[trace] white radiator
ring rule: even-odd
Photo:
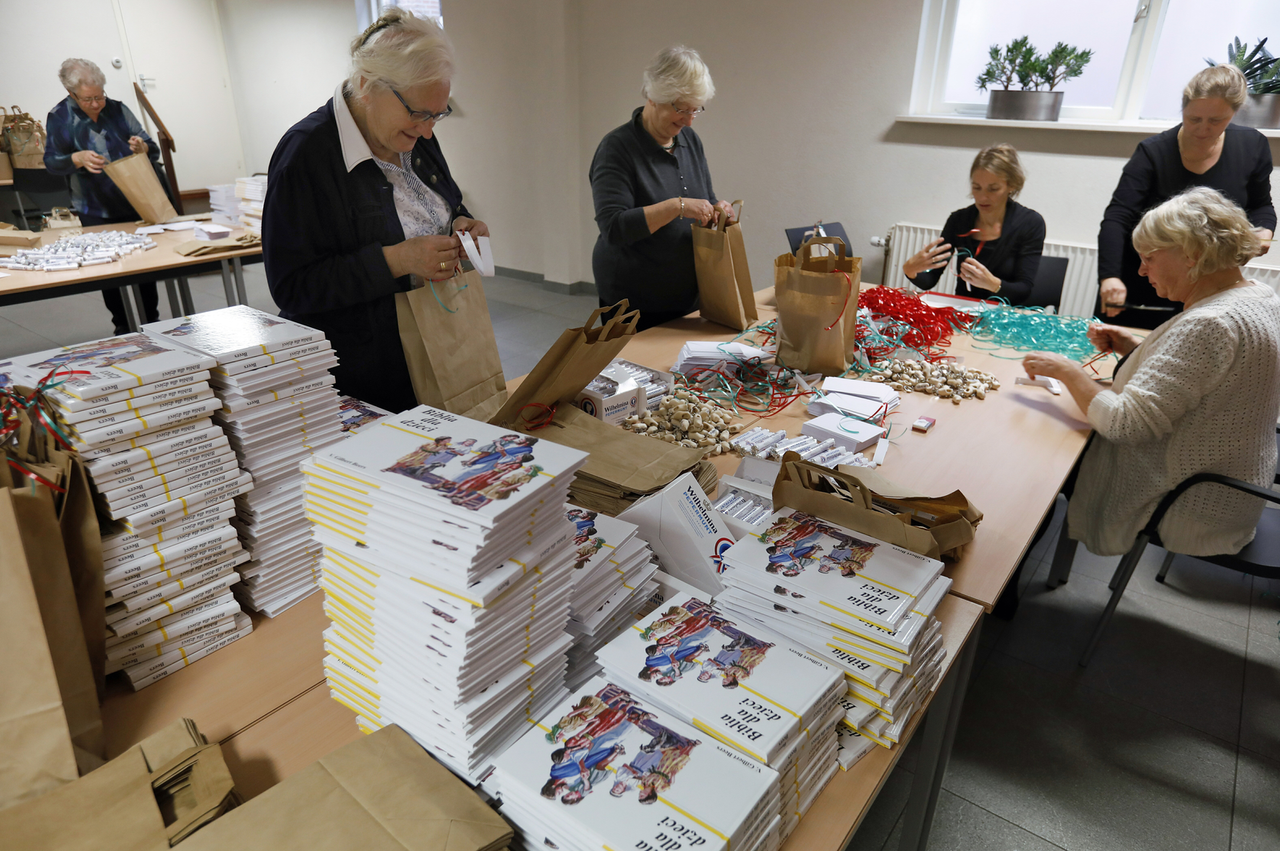
[[[1097,293],[1097,246],[1046,240],[1044,253],[1048,256],[1065,257],[1069,260],[1061,303],[1061,312],[1066,315],[1091,316]],[[940,236],[940,228],[908,223],[897,223],[890,230],[889,266],[885,280],[890,286],[902,286],[910,283],[901,270],[903,263]],[[1246,275],[1280,292],[1280,268],[1251,264],[1246,269]],[[950,263],[934,292],[955,293],[954,264]]]

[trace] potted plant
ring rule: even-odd
[[[980,91],[991,89],[986,117],[996,119],[1057,121],[1060,113],[1064,92],[1055,90],[1062,83],[1080,76],[1092,57],[1092,50],[1084,50],[1059,42],[1046,54],[1040,55],[1026,35],[1013,40],[1002,49],[999,45],[991,45],[988,65],[975,81]],[[1011,88],[1016,80],[1019,89]]]
[[[1246,53],[1246,46],[1238,37],[1227,46],[1228,62],[1234,65],[1244,73],[1249,87],[1248,99],[1235,116],[1234,121],[1240,125],[1258,128],[1280,128],[1280,61],[1265,49],[1266,38],[1261,39],[1253,49]],[[1211,67],[1219,64],[1210,58],[1205,60]]]

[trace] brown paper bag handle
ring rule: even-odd
[[[618,326],[633,321],[638,321],[640,314],[639,310],[629,310],[629,300],[624,298],[615,304],[607,307],[599,308],[593,312],[588,322],[584,327],[584,332],[591,341],[613,339],[613,332]],[[601,315],[617,307],[617,312],[597,330],[595,326]]]
[[[832,244],[838,246],[838,260],[843,262],[846,258],[846,246],[843,240],[838,237],[814,237],[803,244],[797,253],[797,257],[801,260],[802,265],[811,261],[812,259],[810,248],[816,244]]]
[[[825,468],[807,461],[800,460],[798,453],[787,452],[784,456],[783,463],[789,474],[789,478],[808,490],[818,491],[817,483],[820,478],[834,479],[846,485],[851,493],[856,492],[861,495],[863,506],[869,510],[874,510],[871,491],[865,484],[850,475],[838,470]]]
[[[737,206],[738,210],[733,217],[733,224],[741,223],[741,212],[744,202],[740,198],[729,203],[731,207]],[[713,223],[707,226],[709,230],[716,231],[724,232],[731,223],[725,220],[723,226],[719,223]]]

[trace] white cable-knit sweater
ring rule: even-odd
[[[1157,328],[1119,369],[1111,390],[1096,395],[1086,414],[1096,434],[1085,455],[1068,510],[1069,533],[1099,555],[1126,553],[1163,496],[1185,479],[1199,472],[1216,472],[1263,486],[1271,485],[1276,469],[1275,427],[1280,410],[1280,298],[1268,288],[1253,281],[1252,286],[1228,290],[1200,302]],[[1202,484],[1185,493],[1167,513],[1158,530],[1167,550],[1190,555],[1235,553],[1252,539],[1264,502],[1216,484]]]

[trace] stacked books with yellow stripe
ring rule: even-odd
[[[231,587],[240,580],[235,568],[248,559],[230,522],[234,496],[252,489],[252,478],[241,470],[222,430],[209,419],[218,404],[208,382],[212,359],[143,334],[131,334],[18,358],[22,384],[45,384],[44,394],[61,430],[85,460],[103,529],[103,551],[109,673],[122,672],[134,689],[143,688],[247,634],[253,627],[232,594]]]
[[[657,561],[652,549],[638,534],[638,526],[578,506],[566,506],[566,516],[573,525],[574,563],[572,609],[568,627],[574,638],[574,646],[570,649],[567,682],[570,688],[577,688],[603,671],[595,657],[595,651],[629,627],[637,618],[634,612],[660,588],[653,578],[657,571]]]
[[[701,851],[776,851],[781,841],[777,773],[716,739],[639,692],[598,677],[585,685],[555,707],[496,761],[494,772],[484,780],[484,789],[500,801],[499,812],[518,829],[510,848],[531,851],[597,851],[601,849],[697,849]]]
[[[479,781],[499,753],[564,696],[565,657],[573,638],[566,632],[574,568],[573,527],[565,518],[565,500],[574,472],[586,462],[586,453],[421,405],[405,413],[380,419],[304,463],[307,514],[323,547],[322,585],[331,626],[326,632],[326,673],[332,696],[355,711],[364,730],[397,723],[444,763],[471,782]]]
[[[312,540],[303,505],[300,464],[310,453],[342,439],[338,397],[331,371],[339,362],[323,332],[244,305],[240,305],[146,325],[145,331],[156,340],[177,343],[214,360],[209,377],[219,406],[213,417],[224,428],[241,467],[252,474],[257,485],[253,492],[237,499],[235,523],[252,558],[239,568],[243,580],[236,592],[245,606],[273,617],[317,590],[319,545]]]
[[[676,596],[597,652],[609,680],[690,723],[705,735],[778,772],[780,836],[788,836],[836,770],[837,727],[845,712],[837,703],[846,688],[839,670],[758,624],[733,617],[700,595]]]
[[[950,587],[941,562],[785,507],[776,512],[767,530],[740,540],[724,554],[726,591],[716,598],[728,611],[779,632],[844,673],[847,684],[845,724],[885,748],[896,744],[912,715],[936,684],[945,655],[940,625],[932,614]]]

